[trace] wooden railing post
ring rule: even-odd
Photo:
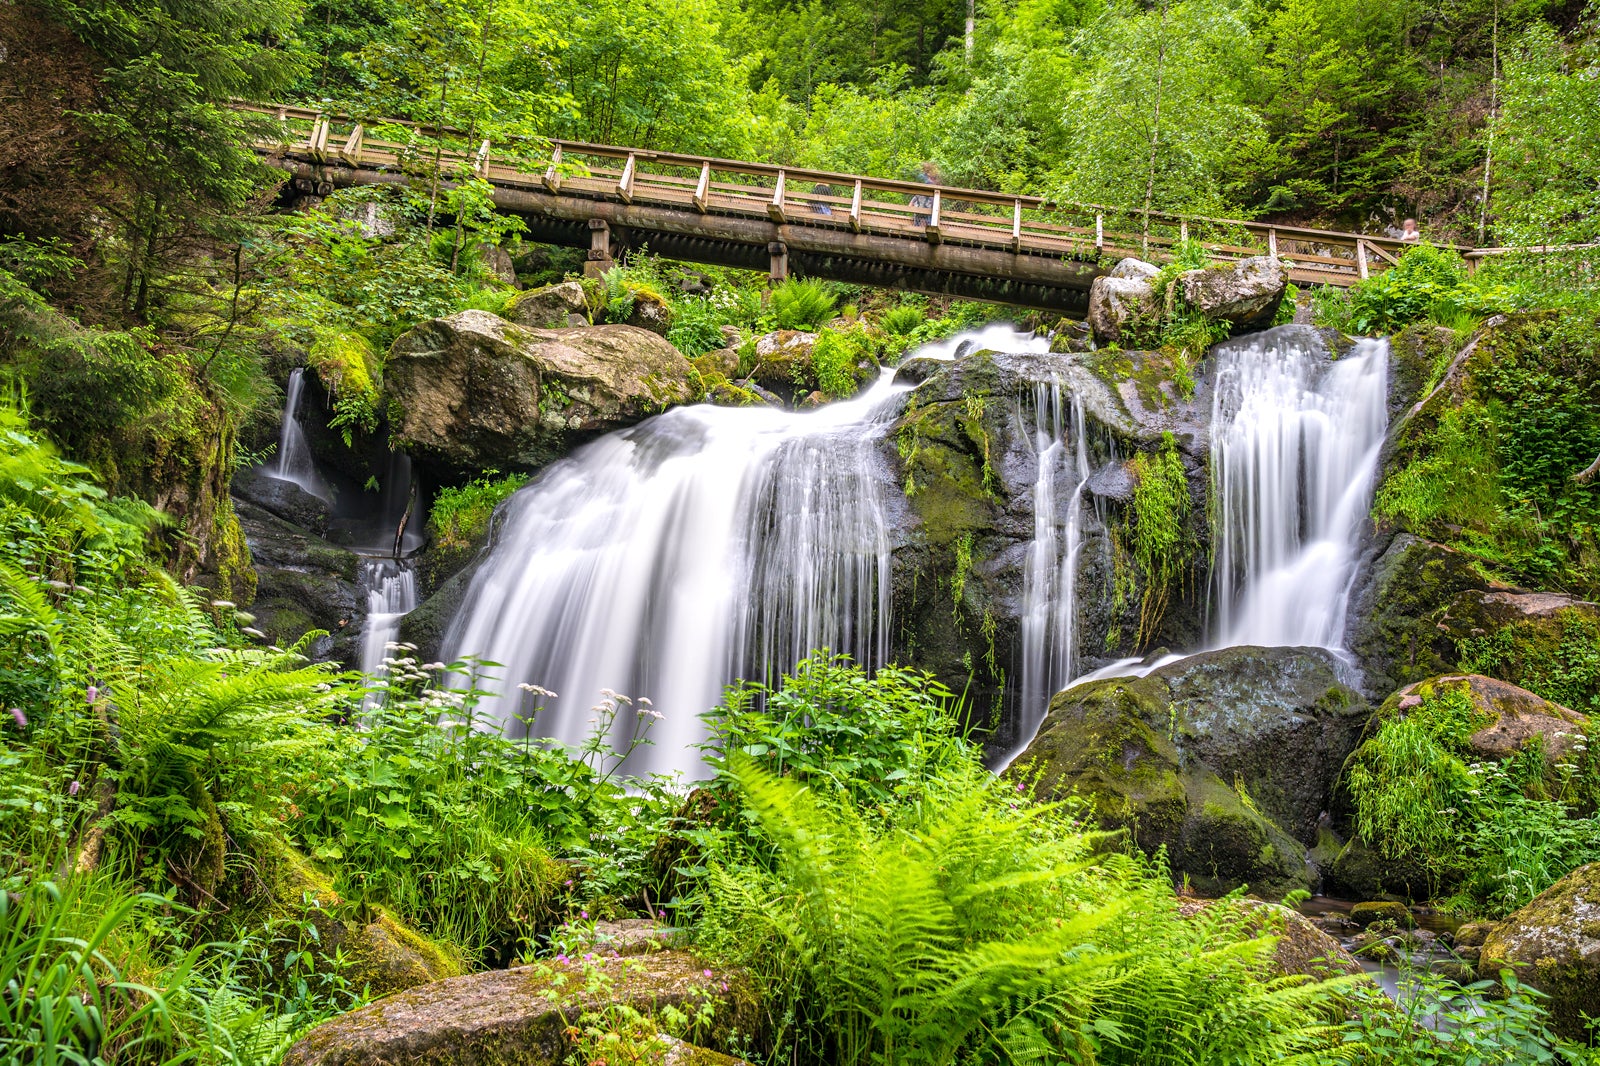
[[[1357,260],[1359,277],[1364,280],[1368,278],[1369,274],[1369,267],[1365,242],[1357,237],[1356,244]]]
[[[1014,254],[1020,252],[1022,236],[1021,230],[1022,224],[1022,202],[1020,198],[1014,200],[1014,206],[1012,222],[1011,249]]]
[[[780,284],[788,278],[787,262],[787,247],[785,243],[780,241],[775,241],[768,244],[770,261],[769,276],[769,282],[774,285]]]
[[[481,179],[487,179],[490,151],[490,139],[484,139],[474,159],[473,173]]]
[[[699,212],[706,213],[708,209],[708,197],[711,169],[709,161],[703,163],[693,200],[694,205]]]
[[[591,218],[588,222],[591,238],[591,245],[584,268],[585,275],[589,277],[598,277],[602,275],[614,265],[611,254],[609,224],[605,219]]]
[[[1097,253],[1103,253],[1104,245],[1103,214],[1097,213],[1095,219],[1095,246]]]
[[[1188,226],[1186,220],[1180,220],[1180,241],[1186,242],[1188,239]]]
[[[849,224],[852,231],[859,233],[862,227],[862,217],[861,210],[863,187],[862,179],[856,178],[854,185],[854,189],[849,218]]]
[[[777,177],[774,193],[771,201],[768,206],[769,217],[776,223],[783,224],[787,222],[785,211],[786,185],[786,172],[780,168]]]
[[[561,182],[561,177],[558,170],[561,163],[562,155],[560,146],[556,145],[553,150],[550,163],[542,178],[542,183],[547,190],[553,194],[559,193]]]
[[[636,156],[631,152],[627,158],[622,174],[618,182],[617,191],[620,198],[626,203],[631,204],[633,199],[633,192],[636,164]]]
[[[347,164],[353,167],[359,167],[361,159],[364,137],[364,127],[358,123],[353,129],[340,153],[341,159]]]
[[[1268,248],[1269,256],[1273,258],[1278,258],[1277,237],[1276,228],[1273,227],[1268,229]]]
[[[942,238],[940,227],[940,218],[942,199],[941,190],[935,189],[926,230],[928,243],[939,244]]]

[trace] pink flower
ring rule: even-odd
[[[81,786],[79,780],[72,780],[68,787],[69,796],[76,796],[80,790]]]
[[[708,978],[712,977],[712,972],[709,968],[702,971],[704,976]]]
[[[87,702],[91,705],[95,703],[98,697],[99,693],[97,686],[90,684],[86,690],[86,694]]]
[[[28,725],[28,721],[26,716],[20,708],[14,707],[10,709],[10,714],[17,725],[19,729],[26,729]]]
[[[584,920],[588,920],[589,916],[586,910],[580,910],[580,918]]]

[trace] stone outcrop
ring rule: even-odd
[[[1478,971],[1485,976],[1494,976],[1501,968],[1512,968],[1519,979],[1547,994],[1552,1029],[1570,1039],[1585,1039],[1587,1035],[1583,1014],[1594,1014],[1600,1006],[1600,863],[1592,863],[1571,872],[1491,930],[1481,946]]]
[[[246,499],[235,498],[234,505],[257,576],[256,593],[249,610],[255,615],[254,627],[264,633],[271,642],[287,648],[311,630],[324,630],[328,635],[317,639],[307,651],[315,659],[334,659],[353,666],[360,662],[360,635],[367,608],[367,596],[358,586],[360,559],[353,553],[329,542]]]
[[[1122,341],[1125,334],[1141,323],[1153,323],[1160,312],[1152,282],[1159,268],[1136,259],[1128,258],[1118,263],[1109,274],[1095,278],[1091,285],[1087,317],[1087,322],[1095,337],[1104,344]]]
[[[1180,294],[1187,305],[1213,319],[1229,322],[1235,329],[1263,328],[1271,324],[1289,282],[1289,268],[1283,261],[1274,257],[1256,256],[1229,263],[1222,263],[1183,273],[1176,279]]]
[[[1502,761],[1529,747],[1540,747],[1554,764],[1570,754],[1582,741],[1587,722],[1586,717],[1510,683],[1481,675],[1467,674],[1447,674],[1402,688],[1384,702],[1375,719],[1375,724],[1406,713],[1430,697],[1447,694],[1464,697],[1478,727],[1468,740],[1468,749],[1460,754],[1467,761]]]
[[[713,1006],[709,1031],[693,1038],[714,1045],[736,1033],[748,1036],[758,1031],[760,1023],[755,1001],[743,978],[710,970],[685,952],[660,951],[629,958],[570,959],[455,977],[393,995],[319,1025],[288,1051],[284,1066],[492,1066],[513,1062],[534,1066],[558,1066],[573,1049],[572,1026],[583,1013],[619,1004],[650,1016],[670,1007],[694,1017],[705,1002]],[[687,1050],[682,1063],[727,1063],[727,1059],[698,1057]]]
[[[469,310],[419,325],[395,341],[385,372],[385,398],[393,439],[419,461],[459,472],[537,468],[564,454],[583,440],[630,425],[674,405],[695,400],[692,367],[677,349],[653,333],[627,326],[526,329],[482,311]]]
[[[1274,966],[1280,976],[1301,975],[1321,980],[1333,976],[1362,974],[1364,970],[1336,938],[1318,927],[1307,917],[1285,906],[1246,898],[1233,903],[1245,916],[1246,931],[1252,936],[1270,936],[1274,937],[1273,956]],[[1220,901],[1193,897],[1181,897],[1178,902],[1178,912],[1186,919],[1218,905]]]
[[[513,298],[504,309],[504,317],[514,324],[533,329],[556,329],[572,325],[571,316],[578,315],[587,323],[589,315],[586,296],[582,285],[576,281],[567,281],[526,292]]]
[[[1355,745],[1369,710],[1359,695],[1338,680],[1335,659],[1316,649],[1235,648],[1189,656],[1140,677],[1086,682],[1056,695],[1038,735],[1012,769],[1043,798],[1074,794],[1090,800],[1100,821],[1125,830],[1147,852],[1166,845],[1174,872],[1183,874],[1204,894],[1220,894],[1245,883],[1258,894],[1277,895],[1310,882],[1306,847],[1316,843],[1343,761]]]
[[[761,336],[756,342],[756,361],[750,372],[750,380],[786,398],[805,395],[816,388],[817,383],[812,364],[812,352],[817,340],[817,333],[791,330],[781,330]]]

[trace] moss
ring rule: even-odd
[[[1135,485],[1125,527],[1134,560],[1142,574],[1144,588],[1134,643],[1141,649],[1153,638],[1164,616],[1174,588],[1189,567],[1196,547],[1185,525],[1191,502],[1185,468],[1171,432],[1164,434],[1160,451],[1138,453],[1127,465]]]
[[[1564,706],[1591,715],[1600,714],[1600,627],[1589,610],[1570,607],[1543,618],[1530,618],[1456,641],[1461,668],[1508,681]]]
[[[376,352],[365,338],[353,332],[327,332],[319,336],[308,352],[308,361],[333,400],[334,414],[329,427],[341,430],[347,445],[351,445],[355,432],[370,433],[377,429],[381,373],[381,362]]]

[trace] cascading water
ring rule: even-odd
[[[1386,427],[1388,344],[1380,340],[1362,340],[1346,356],[1330,363],[1304,333],[1276,331],[1218,349],[1211,433],[1214,502],[1214,645],[1239,645],[1339,647],[1342,643],[1348,595],[1354,577],[1361,525],[1370,505],[1377,462]]]
[[[286,387],[286,399],[283,415],[276,464],[267,471],[272,476],[295,484],[305,491],[326,500],[329,494],[316,470],[314,458],[308,444],[300,416],[304,385],[304,368],[295,368],[290,373]]]
[[[533,682],[557,692],[534,724],[534,734],[577,745],[593,729],[585,709],[607,688],[650,698],[664,717],[626,767],[631,774],[695,772],[704,731],[698,715],[718,704],[724,686],[738,677],[772,679],[816,648],[831,648],[872,669],[886,661],[889,608],[889,546],[879,480],[878,442],[886,429],[896,387],[887,376],[862,397],[805,414],[765,408],[682,407],[594,442],[548,469],[509,501],[488,560],[475,576],[445,639],[446,655],[469,653],[502,665],[484,710],[509,724],[521,712],[514,686]]]
[[[377,679],[385,675],[384,660],[388,655],[389,647],[398,637],[401,620],[417,605],[415,573],[405,560],[390,558],[368,558],[362,564],[361,584],[368,590],[368,609],[362,634],[361,671],[368,679]],[[382,702],[374,692],[365,699],[364,706],[369,708]]]
[[[1018,735],[1024,740],[1008,759],[1019,753],[1041,725],[1050,697],[1072,678],[1076,663],[1076,590],[1083,490],[1090,473],[1082,398],[1074,392],[1066,405],[1058,378],[1047,383],[1035,383],[1033,439],[1038,462],[1033,501],[1033,537],[1027,549],[1020,624],[1021,664]],[[1069,490],[1065,509],[1057,506],[1062,490]]]

